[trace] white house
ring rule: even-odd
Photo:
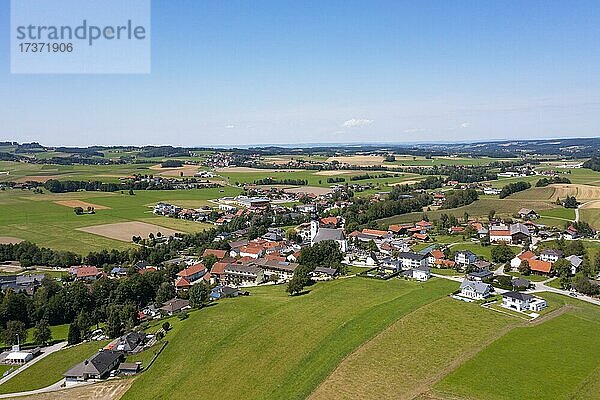
[[[427,267],[428,263],[428,255],[424,254],[409,252],[402,252],[398,254],[398,258],[402,264],[402,268],[423,268]]]
[[[581,266],[583,259],[580,257],[576,255],[572,255],[564,258],[569,261],[571,264],[571,275],[575,275]]]
[[[555,262],[560,258],[561,258],[563,254],[562,251],[555,249],[544,249],[540,254],[539,258],[543,261],[554,263]]]
[[[472,281],[465,279],[460,286],[461,296],[477,300],[485,299],[490,295],[491,289],[491,285],[482,282],[476,281]]]
[[[477,256],[469,250],[464,250],[466,251],[460,251],[456,252],[455,257],[455,262],[460,265],[464,266],[472,264],[478,260]]]
[[[408,270],[402,272],[401,276],[403,276],[420,281],[426,281],[431,277],[431,273],[429,267],[418,267],[416,268],[412,268]]]
[[[512,292],[507,292],[502,295],[502,307],[520,312],[527,311],[540,311],[547,307],[547,303],[544,299],[536,297],[526,293],[511,291]]]

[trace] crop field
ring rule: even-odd
[[[423,179],[421,175],[408,173],[392,172],[387,172],[395,175],[393,177],[368,179],[353,181],[349,180],[351,176],[368,174],[371,175],[379,175],[385,173],[382,171],[325,171],[293,170],[261,169],[241,167],[235,168],[221,168],[217,170],[219,175],[224,178],[231,184],[239,183],[244,184],[253,183],[258,180],[270,178],[274,180],[292,179],[295,180],[307,180],[308,186],[327,187],[334,185],[334,183],[328,183],[327,179],[333,176],[338,177],[345,178],[347,183],[366,184],[371,183],[378,184],[384,187],[394,184]]]
[[[383,165],[391,166],[395,165],[402,166],[422,166],[424,167],[438,165],[453,166],[472,165],[476,166],[483,165],[487,165],[493,162],[506,161],[518,161],[518,159],[499,159],[484,157],[477,158],[461,157],[438,157],[426,158],[422,156],[399,155],[395,155],[396,160],[393,162],[384,162]]]
[[[0,237],[9,237],[14,239],[29,240],[41,245],[56,249],[69,250],[84,254],[90,251],[113,248],[125,249],[132,245],[122,241],[109,238],[78,230],[78,229],[92,226],[128,222],[142,222],[177,231],[192,232],[206,229],[209,225],[157,216],[152,213],[151,207],[157,202],[167,200],[176,204],[180,200],[184,202],[195,201],[204,203],[208,200],[224,196],[231,196],[241,193],[237,188],[226,187],[221,189],[217,188],[190,190],[154,191],[138,191],[132,196],[127,194],[95,192],[80,192],[60,194],[36,194],[27,190],[8,190],[0,191]],[[95,214],[76,215],[71,208],[55,202],[73,202],[75,201],[88,203],[98,206]]]
[[[234,399],[242,398],[304,399],[324,380],[347,355],[407,314],[446,295],[458,287],[456,282],[437,279],[421,284],[401,280],[379,281],[360,278],[350,278],[315,285],[309,288],[310,292],[301,296],[289,297],[280,285],[252,289],[249,297],[226,300],[191,315],[182,325],[178,334],[171,337],[168,345],[149,371],[138,377],[123,399],[156,399],[163,398],[182,399],[202,397],[207,398]],[[202,371],[204,385],[198,385],[198,376],[188,371]]]

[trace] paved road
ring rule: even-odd
[[[42,354],[38,356],[28,363],[20,367],[16,370],[10,374],[0,380],[0,385],[4,383],[20,373],[41,360],[42,359],[51,354],[64,348],[67,344],[66,340],[65,342],[60,342],[51,346],[46,347],[41,349]]]

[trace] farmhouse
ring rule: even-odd
[[[514,257],[511,261],[511,267],[514,271],[515,270],[520,266],[522,261],[526,260],[528,261],[537,258],[536,254],[531,251],[527,250],[529,251],[525,251],[518,255]]]
[[[529,261],[529,266],[532,273],[542,274],[546,275],[550,273],[552,267],[552,263],[545,261],[536,259],[532,259],[530,260]]]
[[[203,257],[208,257],[206,256],[212,255],[216,257],[219,260],[223,259],[227,254],[227,252],[226,250],[206,249],[203,253]]]
[[[82,266],[76,269],[76,276],[77,280],[89,281],[93,281],[97,279],[101,276],[102,276],[102,272],[96,267],[94,266]]]
[[[490,226],[489,234],[490,236],[490,242],[494,243],[501,242],[509,243],[514,244],[519,244],[524,242],[530,239],[531,234],[528,228],[524,224],[518,223],[516,224],[512,224],[508,226],[504,225],[494,225]]]
[[[123,353],[118,351],[106,350],[101,350],[90,358],[78,364],[63,374],[65,377],[67,382],[72,382],[85,381],[89,379],[103,379],[108,377],[109,373],[119,365],[123,358]]]
[[[117,339],[114,350],[121,351],[127,354],[135,354],[139,352],[144,349],[144,346],[147,340],[147,335],[143,332],[131,332],[124,335]]]
[[[460,292],[461,296],[476,300],[486,299],[491,293],[491,285],[482,282],[465,279],[460,286]]]
[[[522,219],[526,219],[530,220],[539,218],[539,215],[533,210],[525,208],[521,208],[518,213],[518,214]]]
[[[530,311],[540,311],[547,307],[547,302],[543,299],[535,297],[529,294],[513,291],[507,292],[502,295],[502,307],[520,312],[529,310]]]
[[[562,251],[555,249],[545,249],[540,253],[539,258],[543,261],[544,261],[552,263],[556,262],[559,258],[561,258],[563,254]]]
[[[187,289],[194,284],[201,280],[202,277],[207,273],[207,269],[202,263],[198,263],[187,268],[177,273],[177,277],[175,283],[176,289]]]

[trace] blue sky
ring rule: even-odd
[[[9,49],[10,1],[0,0],[0,140],[35,141],[50,145],[144,144],[168,144],[189,146],[282,143],[447,141],[522,138],[599,136],[600,121],[600,3],[596,1],[287,1],[248,1],[156,0],[152,2],[152,73],[144,75],[11,75]]]

